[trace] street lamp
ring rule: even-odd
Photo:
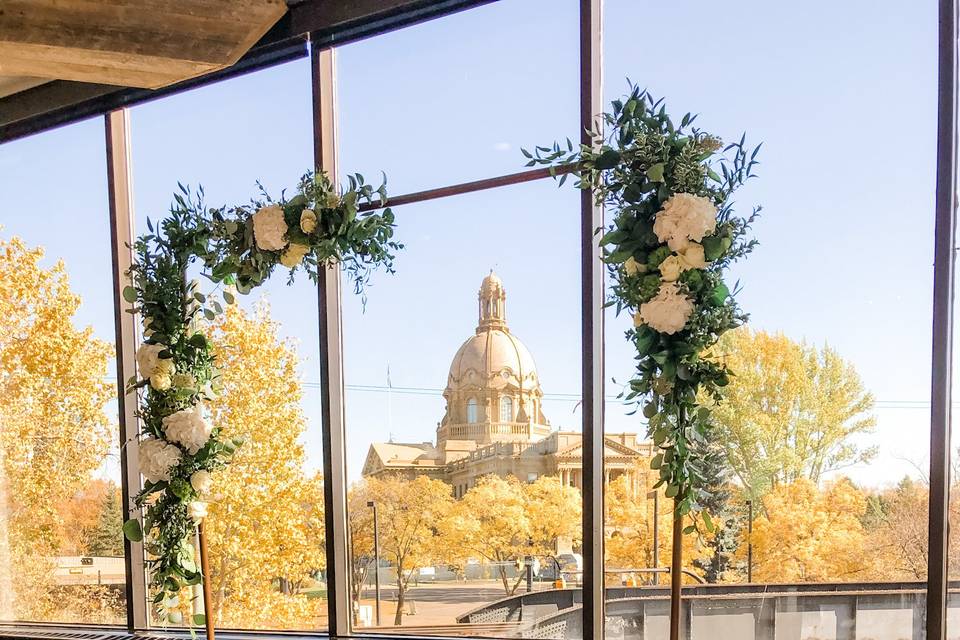
[[[753,548],[752,541],[752,535],[753,507],[752,500],[747,500],[746,503],[748,510],[748,556],[747,560],[748,562],[747,573],[748,583],[752,583]]]
[[[373,501],[368,501],[367,506],[373,509],[373,523],[374,543],[375,565],[375,618],[377,627],[381,627],[381,603],[380,580],[380,549],[379,538],[378,515],[376,503]]]
[[[652,569],[658,569],[658,550],[659,546],[658,527],[659,497],[659,493],[656,489],[647,494],[648,499],[652,497],[654,503],[653,512],[654,510],[653,525],[653,550]],[[658,576],[658,571],[653,571],[653,583],[656,587],[659,581]]]

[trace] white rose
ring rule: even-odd
[[[683,270],[692,269],[702,269],[706,267],[705,255],[703,246],[694,242],[690,242],[684,251],[679,255],[679,259],[683,267]]]
[[[205,470],[198,470],[191,475],[190,482],[194,490],[200,495],[205,495],[210,491],[213,481],[211,473]]]
[[[170,480],[170,470],[179,463],[181,456],[180,450],[175,446],[163,440],[150,436],[142,440],[139,444],[139,457],[140,473],[144,478],[153,483]]]
[[[168,348],[164,345],[143,343],[139,348],[136,355],[136,359],[138,368],[141,378],[146,379],[151,377],[155,372],[159,364],[162,360],[158,354]]]
[[[213,427],[205,416],[203,407],[199,404],[175,413],[162,419],[164,430],[168,440],[183,445],[191,455],[195,455],[209,440]]]
[[[170,389],[172,385],[172,380],[170,375],[164,372],[156,372],[149,380],[152,388],[158,391],[165,391]]]
[[[681,252],[685,250],[690,241],[699,242],[716,229],[716,221],[717,209],[708,198],[685,193],[678,193],[668,199],[656,216],[653,229],[659,240],[667,243],[671,250]]]
[[[188,506],[188,514],[195,522],[199,522],[207,517],[207,503],[202,501],[191,501]]]
[[[217,395],[213,388],[211,381],[207,381],[201,386],[200,391],[201,395],[208,399],[216,399]]]
[[[173,376],[171,381],[174,386],[179,389],[190,390],[195,389],[196,385],[196,381],[193,375],[189,373],[181,373]]]
[[[291,269],[292,269],[301,263],[304,257],[310,250],[309,246],[296,243],[291,243],[284,251],[281,256],[280,261],[283,265]]]
[[[157,362],[152,375],[150,377],[150,384],[154,389],[162,391],[169,389],[172,384],[172,377],[176,370],[175,364],[172,359],[160,359]]]
[[[143,335],[148,338],[152,336],[154,332],[153,330],[149,328],[153,321],[152,317],[143,317]]]
[[[672,282],[677,280],[680,274],[684,269],[680,259],[677,255],[671,255],[662,261],[659,267],[663,281]]]
[[[276,204],[260,208],[253,216],[254,230],[254,235],[257,247],[263,250],[281,250],[286,246],[287,242],[285,238],[288,229],[282,208]]]
[[[681,293],[676,283],[664,282],[661,286],[656,296],[648,302],[641,305],[639,312],[635,318],[635,325],[637,320],[660,333],[673,334],[683,329],[694,309],[694,304],[690,298]]]
[[[311,233],[316,229],[318,220],[315,212],[311,209],[304,209],[301,214],[300,221],[300,227],[303,232],[307,234]]]
[[[631,256],[625,261],[624,266],[625,273],[629,276],[632,276],[637,274],[646,272],[647,268],[645,264],[640,264]]]

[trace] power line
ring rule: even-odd
[[[436,397],[442,395],[443,390],[439,388],[423,387],[404,387],[380,385],[346,384],[345,390],[367,393],[394,393],[402,395],[411,395]],[[931,406],[929,400],[893,399],[874,401],[874,409],[895,409],[916,410],[927,409]],[[582,394],[576,393],[544,393],[543,398],[547,400],[579,402]],[[321,389],[321,384],[317,382],[302,381],[301,386],[313,389]],[[604,400],[608,403],[620,404],[624,401],[615,395],[607,395]],[[114,377],[104,377],[104,381],[115,382]],[[960,408],[960,399],[952,404]]]

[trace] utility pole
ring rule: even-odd
[[[375,619],[377,628],[381,626],[381,602],[380,579],[380,550],[379,537],[378,514],[377,507],[375,501],[368,501],[367,505],[373,510],[374,553],[375,555]]]
[[[753,582],[752,576],[753,556],[752,534],[753,524],[752,525],[753,517],[753,507],[752,500],[747,500],[746,502],[748,510],[748,554],[747,580],[749,584]]]

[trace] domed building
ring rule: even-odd
[[[460,497],[484,475],[514,476],[529,483],[544,475],[556,475],[569,486],[581,487],[582,436],[577,432],[554,431],[542,408],[543,393],[534,358],[525,345],[509,331],[506,318],[506,293],[501,279],[491,272],[482,282],[478,295],[478,324],[473,334],[460,346],[452,360],[443,394],[446,404],[445,413],[437,428],[436,443],[374,443],[370,448],[363,469],[364,477],[392,473],[411,477],[424,474],[450,483],[455,496]],[[606,434],[605,441],[605,478],[609,481],[628,473],[636,487],[641,487],[641,479],[632,477],[646,466],[637,464],[652,455],[651,445],[637,442],[636,434]]]

